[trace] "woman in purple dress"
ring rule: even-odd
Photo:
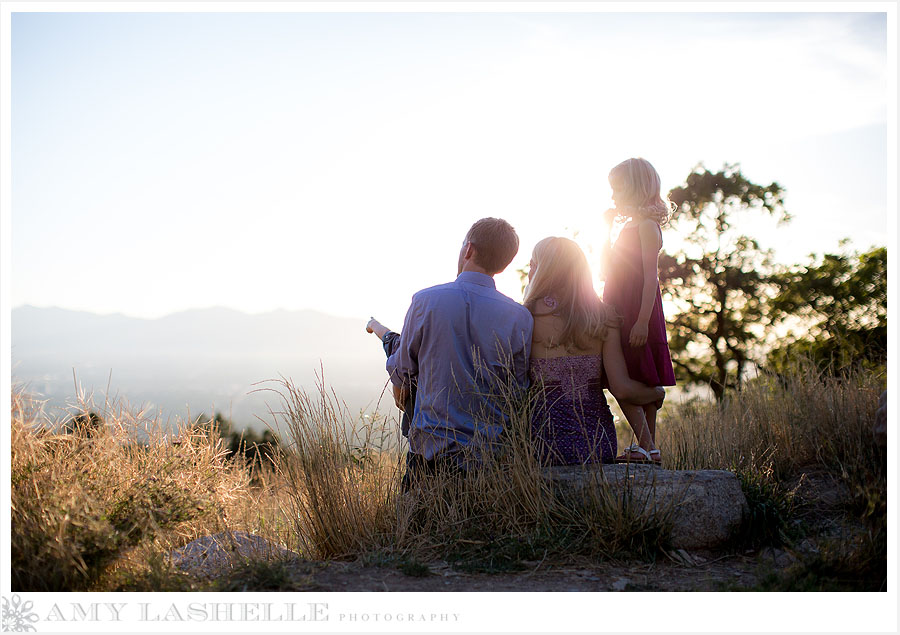
[[[626,221],[614,246],[605,250],[604,269],[606,276],[603,300],[622,314],[621,344],[629,376],[633,379],[651,386],[672,386],[676,383],[668,346],[658,278],[658,255],[662,245],[661,226],[667,222],[671,213],[671,204],[662,199],[660,176],[649,162],[640,158],[632,158],[614,167],[609,175],[615,207],[605,214],[608,234],[616,217]],[[659,463],[660,453],[655,444],[656,405],[652,403],[643,405],[618,401],[629,423],[636,422],[638,427],[632,426],[639,442],[627,448],[619,460],[624,461],[649,459]],[[638,430],[649,430],[649,438],[642,436]]]
[[[663,389],[648,387],[629,378],[620,342],[618,327],[621,321],[613,309],[602,302],[593,288],[590,270],[583,252],[575,242],[565,238],[549,237],[535,245],[529,269],[529,283],[525,293],[524,304],[534,317],[530,372],[533,388],[538,391],[538,401],[532,421],[533,435],[539,446],[539,455],[545,463],[559,465],[614,461],[617,445],[613,418],[603,392],[603,386],[607,382],[615,398],[635,404],[660,402],[665,394]]]

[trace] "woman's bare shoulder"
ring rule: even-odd
[[[546,313],[533,313],[534,321],[534,329],[533,331],[535,340],[542,340],[550,338],[560,332],[562,325],[562,319],[557,315],[550,312]]]

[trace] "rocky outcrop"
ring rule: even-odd
[[[713,549],[726,543],[740,528],[749,513],[748,505],[736,475],[728,471],[716,470],[676,471],[648,465],[632,464],[565,466],[546,468],[544,475],[558,495],[575,503],[591,500],[592,493],[605,492],[620,497],[628,495],[632,505],[639,507],[638,512],[654,511],[672,522],[671,547],[685,549]]]
[[[252,560],[284,559],[297,555],[292,552],[268,541],[259,536],[241,531],[225,532],[201,537],[169,553],[170,560],[174,566],[186,572],[202,577],[211,577],[217,575],[243,561]]]

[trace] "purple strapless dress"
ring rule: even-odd
[[[617,443],[613,418],[602,388],[603,368],[601,355],[583,355],[543,359],[531,359],[529,372],[533,388],[540,391],[532,422],[533,437],[538,446],[538,454],[544,463],[552,465],[567,465],[613,461],[616,455]]]

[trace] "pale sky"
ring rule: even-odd
[[[665,190],[681,184],[696,162],[718,169],[724,161],[740,162],[748,179],[783,184],[794,223],[777,229],[764,222],[745,226],[784,263],[801,262],[809,252],[835,251],[844,236],[860,248],[887,243],[887,86],[885,14],[872,13],[508,13],[142,13],[14,13],[12,21],[12,303],[154,317],[190,308],[225,306],[249,312],[310,308],[341,316],[376,317],[399,329],[412,292],[455,278],[457,253],[468,226],[482,216],[501,216],[517,227],[523,248],[497,285],[512,298],[522,298],[516,269],[528,262],[532,245],[547,235],[574,235],[589,250],[600,241],[600,213],[611,204],[606,174],[613,165],[631,156],[644,156],[658,168]],[[677,248],[678,236],[666,235],[666,247]]]

